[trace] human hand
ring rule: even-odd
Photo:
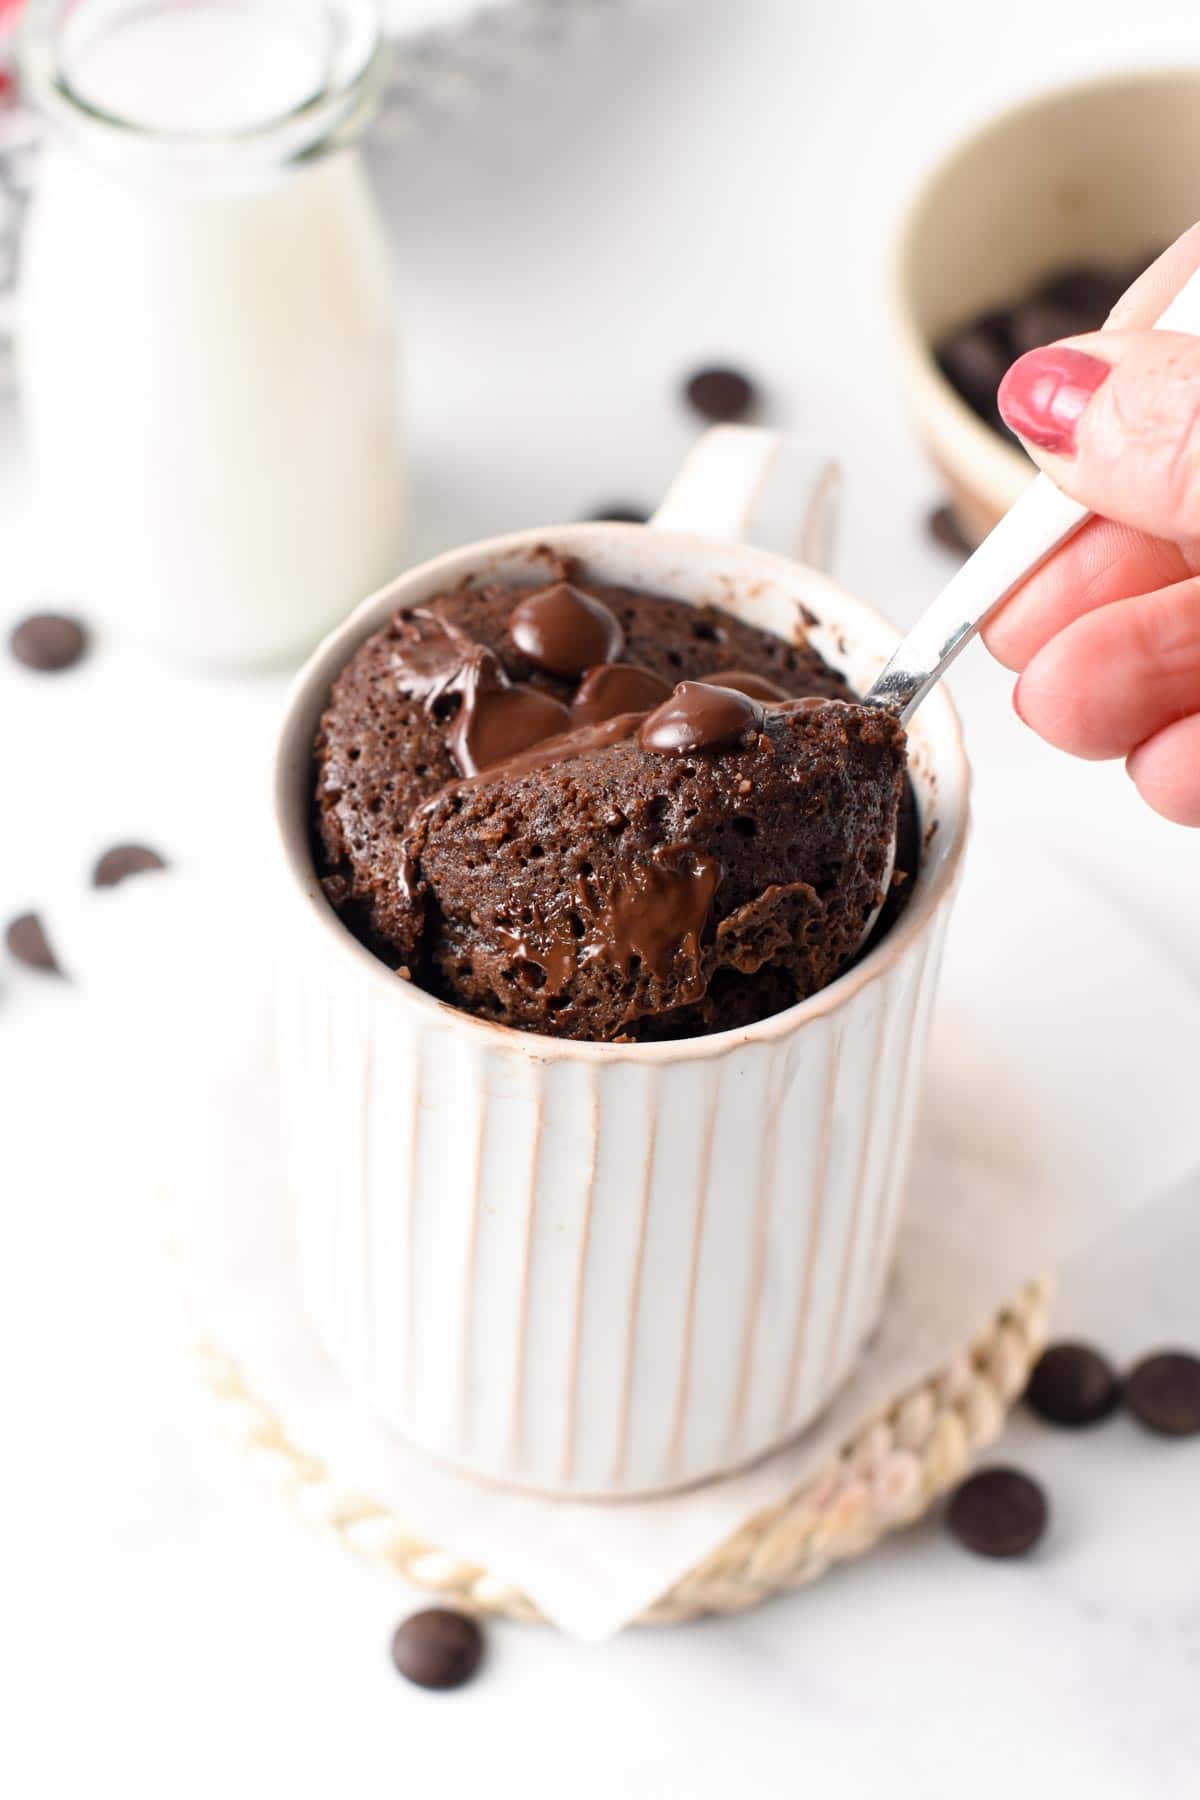
[[[1200,263],[1199,224],[1164,253],[1121,299],[1103,330],[1021,356],[1006,375],[998,396],[1002,415],[1057,486],[1098,514],[1019,588],[983,629],[983,638],[997,659],[1020,674],[1013,698],[1019,716],[1046,741],[1077,756],[1096,760],[1122,757],[1142,797],[1160,814],[1181,824],[1200,826],[1200,338],[1149,328]]]

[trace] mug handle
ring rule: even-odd
[[[691,533],[720,540],[746,543],[792,556],[825,573],[832,559],[841,491],[841,470],[837,463],[802,440],[763,428],[727,425],[708,430],[690,452],[649,524],[653,528]]]

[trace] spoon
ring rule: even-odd
[[[1040,472],[912,627],[865,695],[864,704],[881,706],[905,724],[988,617],[1021,583],[1073,536],[1092,515],[1089,509],[1062,493],[1045,474]],[[1200,335],[1200,271],[1196,271],[1159,317],[1154,329],[1170,329]],[[895,864],[896,842],[893,836],[881,886],[886,899]],[[866,943],[882,909],[882,901],[869,916],[860,944]]]

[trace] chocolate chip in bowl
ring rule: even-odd
[[[1013,358],[1009,330],[1009,318],[1005,311],[992,310],[964,323],[941,340],[936,351],[938,365],[945,377],[970,407],[988,424],[999,425],[999,416],[996,407],[997,389]]]
[[[1077,267],[1052,275],[1029,293],[972,317],[941,339],[936,348],[938,367],[969,407],[991,428],[1012,438],[997,409],[997,390],[1008,368],[1019,356],[1059,340],[1098,331],[1122,293],[1160,253],[1155,249],[1139,267],[1092,265]]]

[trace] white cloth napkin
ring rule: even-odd
[[[51,920],[61,956],[76,977],[107,1076],[105,1118],[134,1171],[157,1189],[182,1288],[187,1329],[240,1359],[251,1387],[283,1418],[293,1442],[323,1458],[346,1484],[389,1506],[417,1533],[521,1586],[563,1630],[597,1640],[617,1630],[753,1514],[817,1472],[860,1423],[959,1351],[1028,1277],[1044,1272],[1178,1181],[1200,1162],[1200,1121],[1195,1102],[1195,1045],[1200,1039],[1200,996],[1125,918],[1024,840],[994,837],[973,847],[945,966],[908,1211],[883,1326],[859,1371],[824,1417],[796,1444],[753,1470],[682,1496],[622,1505],[550,1501],[502,1493],[430,1467],[380,1428],[321,1357],[301,1311],[280,1157],[269,1000],[269,878],[248,879],[249,862],[138,878]]]

